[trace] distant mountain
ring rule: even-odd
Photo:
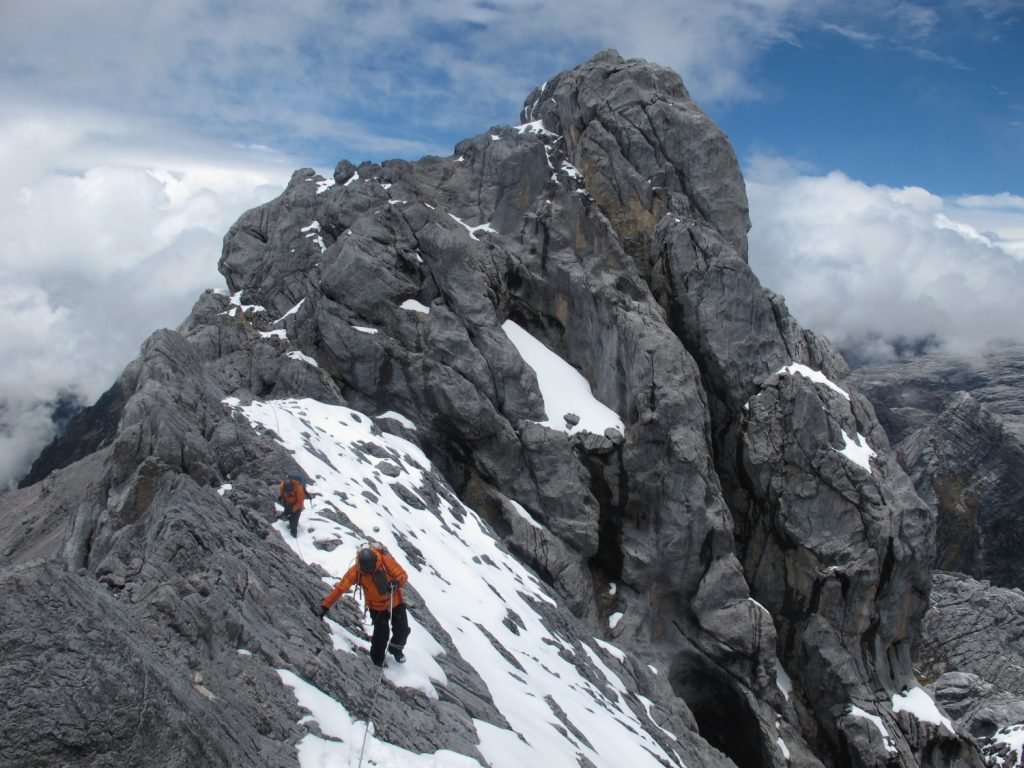
[[[116,383],[89,408],[84,408],[73,399],[63,399],[56,404],[53,414],[53,420],[58,429],[57,435],[44,449],[33,463],[29,471],[18,483],[18,487],[24,488],[42,480],[56,468],[63,467],[88,455],[111,441],[116,433],[118,419],[125,403],[119,384]]]
[[[938,514],[936,568],[956,571],[1006,587],[1024,588],[1024,563],[1020,556],[1024,539],[1024,348],[1012,346],[993,349],[977,360],[944,355],[924,355],[893,364],[860,367],[852,375],[874,404],[896,447],[900,461],[912,478],[919,494]]]
[[[101,403],[81,415],[78,444],[36,464],[39,480],[2,498],[0,691],[7,702],[0,765],[143,766],[376,764],[650,766],[983,766],[988,743],[940,711],[915,672],[935,560],[936,516],[902,469],[871,404],[830,342],[795,324],[782,298],[764,289],[747,265],[748,212],[744,186],[732,148],[671,71],[607,51],[533,90],[517,126],[497,126],[458,144],[450,157],[337,166],[331,179],[301,168],[278,198],[243,215],[226,235],[220,264],[229,293],[206,292],[177,331],[155,332]],[[409,570],[413,625],[407,664],[378,674],[368,658],[359,603],[345,599],[324,622],[317,607],[362,540],[380,539]],[[293,541],[274,510],[277,479],[300,468],[318,492]]]

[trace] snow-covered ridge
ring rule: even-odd
[[[495,704],[512,726],[508,731],[476,719],[480,751],[493,768],[516,768],[530,764],[577,765],[581,755],[596,765],[619,764],[637,766],[683,765],[681,759],[653,738],[649,705],[632,695],[596,652],[578,639],[561,636],[543,622],[537,606],[555,603],[538,579],[507,553],[473,511],[437,488],[441,481],[423,452],[411,442],[378,430],[370,418],[354,410],[307,400],[257,402],[244,406],[231,397],[225,402],[256,426],[273,431],[314,483],[318,497],[301,518],[298,539],[292,539],[283,520],[275,527],[301,560],[339,576],[350,564],[358,545],[370,537],[381,540],[402,562],[421,601],[456,643],[460,653],[485,681]],[[350,763],[358,752],[366,727],[346,708],[288,670],[278,673],[330,740],[309,733],[298,744],[298,757],[303,767]],[[413,607],[407,664],[387,669],[388,682],[436,697],[446,678],[436,659],[444,652],[417,621]],[[413,755],[376,738],[371,728],[367,750],[377,765],[477,765],[475,761],[455,754]],[[329,620],[337,654],[355,654],[369,644]],[[399,541],[408,540],[423,554],[423,566],[404,556]],[[328,508],[344,513],[350,528],[317,513]],[[428,508],[423,491],[435,490],[436,509]],[[330,552],[317,546],[317,541],[340,541]],[[518,617],[518,626],[508,627],[511,613]],[[604,682],[600,688],[590,681],[596,675]],[[325,595],[333,581],[325,578]]]

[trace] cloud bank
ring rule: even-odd
[[[842,348],[872,359],[894,359],[906,346],[972,355],[999,341],[1024,342],[1024,317],[1017,308],[1024,291],[1024,198],[1006,194],[945,199],[918,187],[898,188],[865,184],[836,171],[823,175],[808,174],[784,159],[759,157],[752,160],[746,173],[751,210],[750,263],[762,283],[784,296],[791,311],[801,325],[825,335]]]
[[[138,352],[140,343],[157,328],[178,326],[203,289],[225,285],[216,268],[223,235],[241,212],[279,194],[292,170],[292,162],[259,162],[249,153],[223,148],[174,157],[158,146],[139,153],[155,165],[131,164],[126,154],[109,150],[120,128],[92,118],[60,126],[48,121],[8,119],[0,122],[0,177],[10,182],[0,188],[0,230],[5,234],[0,257],[0,314],[4,319],[0,351],[11,364],[0,369],[0,489],[25,474],[32,459],[53,435],[52,407],[63,398],[91,405]]]

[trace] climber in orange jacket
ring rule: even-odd
[[[298,521],[304,506],[306,495],[304,484],[296,477],[290,475],[279,483],[279,502],[284,507],[284,511],[280,517],[288,518],[290,532],[293,538],[297,537]]]
[[[375,666],[383,667],[385,663],[385,647],[399,664],[405,662],[404,647],[410,631],[407,610],[402,593],[402,586],[409,580],[406,572],[383,545],[375,543],[364,547],[358,552],[356,563],[352,565],[322,602],[320,617],[325,616],[329,609],[348,589],[357,584],[362,588],[365,602],[373,623],[370,656]]]

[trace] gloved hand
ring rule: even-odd
[[[328,614],[329,608],[321,604],[318,610],[319,617],[322,619]]]
[[[399,582],[394,580],[388,582],[388,586],[390,591],[395,591],[401,586]]]

